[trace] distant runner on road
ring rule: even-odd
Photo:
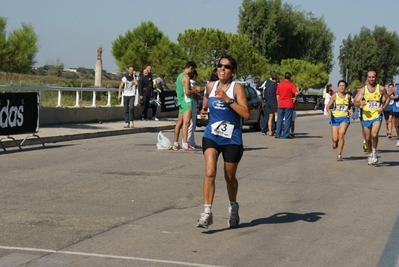
[[[352,110],[351,96],[345,93],[347,86],[347,82],[344,80],[340,80],[337,85],[338,85],[338,92],[332,95],[331,98],[326,107],[326,109],[331,118],[330,121],[332,137],[332,149],[338,149],[337,161],[343,161],[342,154],[344,143],[344,137],[348,128],[350,124],[350,119],[349,114]],[[333,106],[333,110],[331,110],[331,106]]]
[[[367,82],[365,86],[359,89],[355,99],[354,104],[362,109],[362,117],[363,131],[364,131],[368,155],[367,164],[370,165],[374,164],[378,162],[377,149],[378,141],[378,137],[379,131],[381,127],[382,117],[382,113],[389,103],[389,97],[385,88],[381,85],[377,83],[377,74],[375,70],[371,70],[367,72]],[[382,103],[382,95],[386,99],[384,103]]]

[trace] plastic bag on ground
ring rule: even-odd
[[[158,134],[157,141],[157,149],[160,150],[168,150],[172,148],[172,144],[170,140],[160,131]]]

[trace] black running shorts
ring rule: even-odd
[[[207,148],[213,148],[217,150],[218,154],[222,153],[223,158],[225,162],[233,163],[237,163],[241,160],[243,153],[243,145],[219,145],[210,139],[206,138],[203,137],[202,144],[202,148],[204,153]]]

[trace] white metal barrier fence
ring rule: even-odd
[[[0,91],[12,90],[13,91],[22,92],[37,91],[39,95],[39,106],[42,107],[42,95],[44,91],[58,91],[57,107],[61,107],[62,92],[75,92],[76,97],[75,106],[77,107],[81,106],[80,103],[80,92],[92,92],[92,105],[90,106],[96,107],[96,97],[98,92],[107,92],[107,102],[106,106],[111,106],[111,93],[119,90],[115,88],[90,88],[68,87],[62,87],[40,86],[24,86],[4,85],[0,85]],[[123,105],[123,102],[120,103]],[[123,97],[122,100],[123,101]]]

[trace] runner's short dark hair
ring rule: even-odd
[[[189,61],[187,62],[185,67],[188,68],[190,67],[197,68],[197,66],[195,62],[193,61]]]

